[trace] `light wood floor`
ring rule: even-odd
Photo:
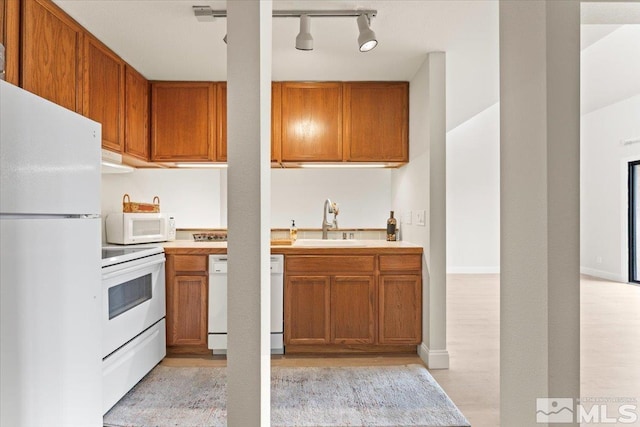
[[[499,427],[499,275],[449,275],[447,294],[447,340],[450,357],[450,370],[432,370],[432,374],[474,427]],[[640,405],[640,287],[595,279],[584,276],[582,280],[581,307],[581,385],[583,397],[634,397]],[[386,357],[340,357],[318,358],[303,356],[283,356],[272,359],[272,366],[362,366],[422,363],[418,356]],[[170,357],[161,363],[171,366],[223,366],[227,363],[223,358],[205,357]]]

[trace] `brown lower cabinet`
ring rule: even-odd
[[[337,344],[373,344],[375,340],[375,284],[374,275],[369,276],[336,276],[332,278],[331,289],[331,342]]]
[[[176,352],[207,353],[207,318],[208,290],[207,255],[167,255],[166,263],[166,293],[167,311],[166,315],[167,329],[167,347]]]
[[[285,256],[285,353],[398,352],[416,352],[416,345],[421,342],[422,297],[421,288],[422,255],[417,254],[402,255],[374,255],[360,256],[346,255],[308,256]]]
[[[286,279],[285,290],[285,336],[286,344],[327,344],[331,342],[330,318],[330,292],[331,278],[327,276],[291,276]]]
[[[284,337],[285,353],[415,353],[422,336],[422,255],[417,253],[403,254],[371,254],[285,255],[284,312],[285,330]],[[169,353],[211,354],[207,347],[208,305],[208,253],[192,253],[186,252],[166,253],[167,345]]]
[[[379,321],[378,342],[382,344],[418,344],[421,337],[421,276],[417,274],[404,275],[386,274],[379,277]]]

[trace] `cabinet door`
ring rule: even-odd
[[[83,32],[80,26],[50,1],[46,0],[23,1],[21,76],[23,88],[55,103],[73,111],[82,112],[82,48]]]
[[[271,128],[271,161],[278,163],[281,161],[281,139],[282,133],[281,129],[282,111],[282,99],[281,82],[272,82],[272,105]]]
[[[289,276],[285,282],[285,344],[326,344],[330,342],[330,276]]]
[[[288,82],[282,84],[282,161],[342,161],[342,83],[296,83]]]
[[[0,44],[6,45],[5,44],[6,21],[6,8],[7,0],[0,0]]]
[[[335,344],[373,344],[375,340],[375,284],[373,276],[334,276],[331,285],[331,342]]]
[[[379,335],[378,340],[380,344],[419,344],[421,340],[421,275],[381,275],[379,279]]]
[[[151,130],[151,161],[215,161],[215,143],[216,127],[215,118],[216,90],[214,83],[204,82],[152,82]]]
[[[84,72],[83,115],[102,124],[102,147],[117,152],[122,152],[124,137],[124,62],[114,53],[93,37],[85,35],[84,59],[85,63]]]
[[[225,82],[217,83],[217,134],[216,161],[227,162],[227,85]]]
[[[19,85],[19,61],[20,39],[20,2],[13,0],[0,0],[0,42],[5,46],[5,80],[15,85]]]
[[[180,345],[207,346],[207,276],[185,275],[168,276],[167,303],[167,346],[173,346]]]
[[[146,161],[149,160],[149,84],[147,79],[130,66],[126,64],[125,71],[125,138],[124,153]]]
[[[357,83],[345,83],[344,90],[344,129],[345,161],[408,162],[408,82],[359,82]]]
[[[217,130],[218,134],[217,138],[216,161],[227,162],[227,86],[225,82],[217,83]],[[272,83],[271,143],[271,162],[280,162],[280,130],[281,110],[280,83]]]

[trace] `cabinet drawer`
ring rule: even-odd
[[[291,256],[286,258],[286,268],[287,272],[307,273],[322,273],[326,274],[341,273],[345,273],[349,274],[367,272],[374,272],[375,264],[374,256]]]
[[[381,272],[388,271],[421,271],[422,267],[422,256],[417,254],[413,255],[379,255],[379,268]]]
[[[207,270],[207,257],[199,255],[174,255],[174,270],[178,272],[197,272],[201,273],[206,274]]]

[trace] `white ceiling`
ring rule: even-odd
[[[311,20],[311,32],[314,38],[314,51],[299,51],[293,48],[300,22],[294,18],[275,18],[273,22],[272,80],[410,80],[424,60],[428,52],[445,51],[447,56],[447,130],[451,129],[499,101],[499,72],[498,5],[497,0],[429,0],[368,0],[362,1],[328,0],[290,1],[273,0],[274,10],[297,9],[329,10],[338,9],[377,9],[378,13],[371,26],[378,36],[379,46],[371,52],[359,53],[356,41],[358,33],[355,18],[316,18]],[[192,11],[192,5],[208,5],[215,9],[226,9],[226,1],[178,0],[53,0],[65,11],[150,80],[226,80],[226,46],[222,40],[226,32],[226,19],[222,18],[211,22],[198,22]],[[583,26],[583,46],[596,46],[598,41],[616,33],[620,26]],[[609,8],[594,6],[586,18],[597,23]]]

